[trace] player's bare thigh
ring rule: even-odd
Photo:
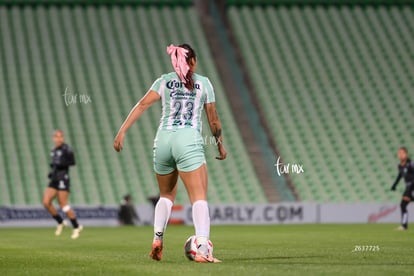
[[[70,206],[68,203],[69,193],[70,192],[61,190],[57,192],[57,196],[59,204],[59,205],[69,218],[72,219],[76,218],[75,212],[74,212],[72,208],[70,208],[67,210],[64,209],[64,207],[68,207]]]
[[[174,170],[172,173],[164,175],[156,174],[157,181],[159,186],[160,196],[160,197],[164,197],[169,199],[173,202],[175,201],[176,193],[177,193],[177,189],[178,171]]]
[[[68,204],[69,192],[67,191],[58,191],[57,193],[58,203],[59,201],[59,206],[62,208]]]
[[[50,205],[55,197],[57,196],[57,190],[53,188],[47,187],[43,195],[43,205],[46,206]]]
[[[188,172],[179,171],[179,174],[185,186],[191,203],[193,203],[198,200],[206,200],[207,198],[208,179],[207,174],[207,168],[204,162],[200,167],[192,171]]]

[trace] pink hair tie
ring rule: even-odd
[[[171,57],[171,61],[175,71],[180,79],[183,83],[187,83],[185,78],[190,68],[186,61],[188,50],[181,47],[175,46],[172,44],[167,47],[167,52]]]

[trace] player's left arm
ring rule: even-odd
[[[66,146],[67,147],[63,149],[63,153],[59,159],[57,160],[58,162],[54,164],[54,168],[59,169],[66,169],[70,166],[76,165],[75,164],[75,159],[74,154],[70,147]]]
[[[215,158],[219,160],[223,160],[226,158],[227,154],[223,143],[221,122],[217,113],[215,101],[210,103],[206,103],[204,106],[210,128],[212,134],[215,138],[220,156]]]
[[[114,147],[117,152],[121,151],[123,146],[123,142],[124,136],[126,132],[133,124],[137,120],[138,120],[145,111],[147,109],[154,103],[160,99],[160,95],[156,91],[150,90],[144,96],[132,109],[127,117],[121,126],[115,138],[114,143]]]
[[[73,152],[71,148],[68,148],[67,153],[67,162],[68,166],[74,166],[76,164],[75,159],[74,153]]]
[[[75,165],[75,159],[74,154],[71,148],[69,147],[67,147],[63,160],[63,165],[68,166],[66,167]]]

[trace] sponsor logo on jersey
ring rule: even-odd
[[[171,90],[172,89],[177,88],[181,88],[185,87],[183,82],[180,82],[176,80],[171,80],[166,83],[166,87]],[[195,83],[194,86],[194,88],[199,90],[200,89],[200,85],[199,83]]]
[[[175,98],[175,97],[184,98],[195,98],[196,94],[195,92],[185,92],[181,90],[174,90],[170,92],[170,97]]]

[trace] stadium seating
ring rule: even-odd
[[[121,123],[135,103],[141,98],[156,78],[171,68],[170,62],[165,50],[169,43],[189,42],[197,50],[199,72],[209,76],[215,86],[219,112],[221,116],[229,154],[228,160],[221,162],[215,160],[216,150],[209,142],[210,133],[205,121],[204,129],[210,186],[210,202],[266,202],[266,198],[259,183],[236,126],[196,13],[192,6],[177,7],[148,5],[142,6],[53,6],[32,5],[0,6],[0,110],[1,114],[0,127],[2,133],[0,141],[0,205],[37,205],[41,203],[42,194],[47,182],[49,151],[52,146],[51,137],[53,129],[60,128],[65,131],[66,140],[75,149],[77,165],[72,171],[72,203],[77,205],[100,204],[117,204],[125,193],[131,193],[135,203],[146,203],[148,197],[157,194],[157,188],[152,169],[152,141],[156,131],[160,113],[160,105],[153,106],[130,130],[126,138],[123,152],[119,154],[112,149],[113,139]],[[177,203],[188,203],[184,187],[180,184]]]
[[[158,193],[152,169],[152,144],[160,114],[160,105],[153,106],[127,134],[124,152],[118,154],[112,149],[113,137],[129,110],[146,91],[154,80],[171,66],[164,48],[170,43],[188,42],[194,46],[199,57],[198,71],[209,76],[215,86],[219,112],[222,118],[229,157],[224,163],[214,160],[216,154],[204,117],[204,133],[210,181],[209,197],[212,203],[252,202],[265,203],[266,199],[242,140],[229,105],[197,13],[190,0],[125,0],[116,5],[97,4],[96,0],[41,1],[29,0],[0,0],[0,190],[0,205],[39,205],[46,182],[52,130],[59,127],[65,131],[67,141],[76,151],[77,165],[71,174],[73,186],[71,199],[73,204],[117,204],[125,193],[131,193],[135,203],[145,203],[147,197]],[[344,6],[340,0],[227,0],[228,18],[254,86],[261,108],[284,163],[303,165],[305,173],[289,175],[302,201],[328,202],[335,201],[365,201],[380,202],[397,200],[401,194],[388,192],[396,173],[396,148],[404,144],[412,151],[413,129],[410,124],[414,114],[413,82],[414,56],[414,10],[411,1],[371,0],[351,0]],[[177,202],[189,202],[181,182]]]
[[[342,201],[365,201],[380,202],[399,199],[401,194],[388,192],[396,174],[396,150],[401,145],[407,145],[412,152],[414,129],[411,122],[414,117],[413,77],[414,67],[414,11],[412,6],[239,6],[228,7],[229,19],[265,116],[285,163],[302,163],[305,172],[301,174],[290,174],[302,200],[319,202]]]

